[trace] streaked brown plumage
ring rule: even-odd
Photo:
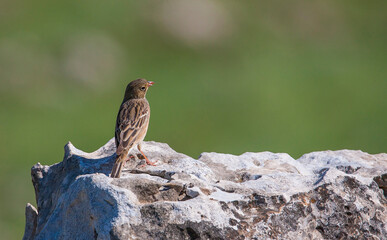
[[[147,164],[154,165],[154,163],[150,162],[141,149],[141,143],[145,137],[148,127],[150,115],[150,107],[148,102],[145,97],[148,89],[153,83],[144,79],[138,79],[128,83],[125,93],[123,101],[121,105],[117,116],[115,134],[115,140],[117,149],[116,152],[117,156],[111,173],[111,177],[116,178],[120,177],[123,166],[128,159],[128,154],[132,148],[137,147],[146,160]]]

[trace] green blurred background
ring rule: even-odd
[[[62,161],[63,147],[68,140],[84,151],[94,151],[113,137],[115,119],[127,82],[140,77],[157,82],[147,94],[153,113],[146,140],[164,141],[176,150],[196,158],[201,152],[212,151],[239,154],[248,151],[258,152],[262,151],[285,152],[296,158],[307,152],[330,149],[359,149],[372,153],[386,152],[387,116],[387,1],[306,1],[234,1],[194,0],[143,1],[39,0],[0,0],[0,212],[0,230],[2,239],[21,239],[24,229],[24,208],[27,201],[36,205],[30,175],[30,167],[38,162],[49,165]]]

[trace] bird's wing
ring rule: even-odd
[[[129,150],[134,144],[138,142],[141,136],[138,136],[146,126],[148,122],[150,113],[149,109],[149,105],[144,101],[136,101],[130,100],[124,103],[123,103],[118,114],[117,119],[116,130],[115,135],[116,137],[117,155],[119,155],[125,150]]]

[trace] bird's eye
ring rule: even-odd
[[[141,90],[144,91],[146,90],[146,87],[141,87]]]

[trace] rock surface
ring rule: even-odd
[[[49,166],[44,166],[39,163],[32,167],[32,179],[36,194],[37,212],[31,204],[26,207],[26,231],[23,239],[387,239],[387,203],[386,198],[387,188],[387,153],[372,155],[359,151],[348,150],[315,152],[307,154],[296,160],[287,154],[266,152],[256,153],[245,153],[239,156],[215,153],[203,153],[197,160],[173,150],[166,144],[154,142],[144,142],[143,150],[152,161],[158,161],[156,166],[141,166],[144,162],[135,151],[136,159],[126,163],[121,179],[113,179],[108,176],[113,165],[115,148],[113,139],[94,153],[82,152],[69,143],[65,146],[65,156],[62,162]]]

